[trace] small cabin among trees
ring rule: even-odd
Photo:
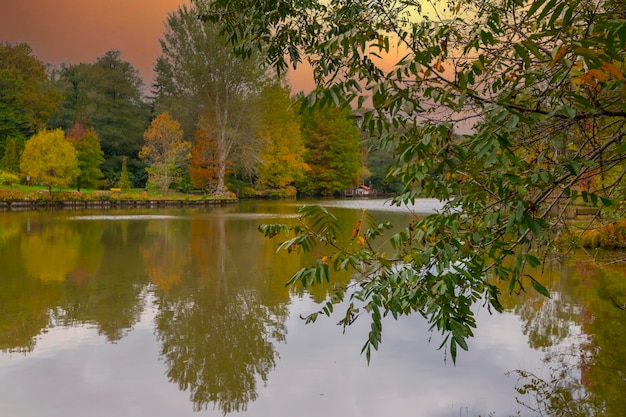
[[[361,184],[356,187],[351,189],[344,190],[343,194],[345,198],[346,197],[365,197],[376,196],[376,190],[370,187],[363,184]]]

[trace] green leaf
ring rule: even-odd
[[[561,16],[562,12],[566,5],[566,3],[564,2],[559,2],[555,9],[554,10],[551,14],[551,17],[548,23],[549,27],[553,27],[557,19]]]
[[[540,22],[548,15],[555,6],[557,4],[558,0],[550,0],[545,6],[540,13],[537,18],[537,21]]]
[[[541,235],[542,229],[540,223],[536,220],[531,217],[530,216],[527,220],[528,226],[529,228],[532,232],[535,237],[540,237]]]
[[[549,291],[546,288],[533,278],[531,276],[527,275],[531,280],[531,284],[534,289],[539,293],[548,298],[551,298]]]
[[[515,115],[511,115],[507,123],[507,128],[510,130],[514,130],[517,126],[520,120],[519,116]]]
[[[525,213],[526,209],[523,202],[519,202],[517,206],[515,218],[516,221],[519,222],[521,221]]]
[[[562,28],[563,27],[565,28],[571,26],[572,17],[575,11],[575,7],[569,7],[565,12],[563,16]]]
[[[453,335],[453,338],[455,341],[463,350],[468,351],[468,345],[464,336],[457,335]]]
[[[602,204],[602,205],[607,207],[612,206],[614,205],[614,201],[608,198],[602,197],[601,196],[599,197]]]
[[[576,115],[576,111],[572,108],[564,105],[564,106],[561,107],[561,111],[564,115],[570,119],[574,119]]]
[[[528,39],[525,40],[520,43],[537,58],[541,60],[545,60],[546,59],[545,54],[543,54],[535,43]]]
[[[527,254],[525,256],[525,260],[527,261],[528,265],[534,268],[538,267],[541,263],[540,259],[533,255]]]
[[[456,340],[455,338],[451,338],[450,343],[450,353],[453,363],[456,363],[457,353]]]
[[[519,44],[514,44],[513,46],[518,56],[522,59],[524,63],[527,67],[530,66],[530,57],[525,47]]]
[[[540,7],[544,4],[546,0],[535,0],[531,5],[526,15],[526,19],[530,17],[539,10]]]
[[[626,142],[624,142],[617,146],[617,147],[614,152],[617,154],[621,154],[619,155],[626,153]]]

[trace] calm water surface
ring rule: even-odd
[[[460,352],[455,366],[439,346],[440,340],[418,316],[385,322],[383,343],[369,366],[359,353],[368,331],[367,321],[357,322],[344,335],[333,317],[306,326],[299,316],[314,311],[326,295],[327,287],[306,291],[285,288],[284,282],[307,261],[296,256],[275,255],[276,242],[264,239],[256,228],[263,222],[295,222],[299,202],[243,202],[233,207],[165,210],[0,212],[0,416],[22,417],[125,416],[219,416],[233,413],[249,416],[482,416],[539,415],[517,401],[546,408],[544,415],[564,416],[562,407],[569,407],[572,415],[621,416],[626,408],[626,313],[614,307],[626,300],[626,274],[617,263],[604,268],[578,257],[536,273],[553,294],[551,300],[532,294],[522,298],[504,297],[507,312],[495,315],[477,307],[478,328],[467,352]],[[365,207],[380,219],[405,224],[412,214],[376,200],[324,201],[350,229]],[[433,201],[418,201],[412,212],[426,214],[440,207]],[[520,377],[518,369],[539,376],[523,396],[515,390],[532,379]]]

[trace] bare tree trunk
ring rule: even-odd
[[[216,192],[219,195],[227,195],[227,189],[225,185],[226,167],[226,162],[227,160],[220,150],[219,158],[219,162],[218,164],[219,168],[218,175],[218,180]]]
[[[167,161],[165,164],[164,170],[165,168],[164,177],[164,187],[163,192],[165,197],[167,197],[167,196],[169,185],[168,170]]]
[[[218,136],[217,157],[218,155],[218,181],[216,189],[216,195],[226,195],[228,190],[225,185],[226,167],[233,139],[229,133],[229,104],[228,99],[224,100],[220,100],[220,94],[215,95],[215,109],[217,126],[219,131]]]

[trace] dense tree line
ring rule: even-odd
[[[137,70],[129,63],[123,60],[119,51],[112,50],[99,57],[91,64],[74,64],[64,65],[58,70],[52,72],[52,77],[63,98],[56,111],[48,122],[50,128],[70,129],[76,122],[95,129],[99,136],[104,158],[101,168],[108,187],[116,184],[120,174],[123,157],[127,157],[132,184],[138,187],[146,182],[145,164],[140,161],[138,155],[143,143],[143,132],[147,127],[151,117],[149,104],[144,96],[143,83]]]
[[[55,110],[60,99],[60,94],[49,78],[44,64],[33,56],[31,48],[25,44],[12,45],[2,43],[0,49],[0,165],[16,171],[19,164],[19,155],[22,151],[26,140],[40,129],[46,127],[47,121]]]
[[[1,44],[0,52],[0,169],[46,185],[72,184],[78,188],[104,188],[124,186],[160,188],[165,194],[171,187],[183,191],[199,190],[216,195],[238,192],[253,194],[269,190],[290,193],[294,190],[311,195],[336,195],[369,179],[358,173],[369,172],[362,150],[362,136],[350,107],[334,105],[303,111],[299,104],[303,97],[292,94],[287,82],[266,67],[261,53],[253,53],[245,61],[235,55],[218,25],[197,18],[208,5],[203,2],[195,2],[190,6],[183,6],[168,15],[161,43],[162,52],[154,66],[156,77],[149,96],[138,71],[115,50],[107,51],[92,63],[65,64],[52,69],[36,58],[27,44]],[[19,165],[27,141],[39,134],[50,139],[59,128],[76,150],[80,169],[63,171],[73,176],[53,181],[34,174],[45,171],[44,167],[34,170],[39,160]]]

